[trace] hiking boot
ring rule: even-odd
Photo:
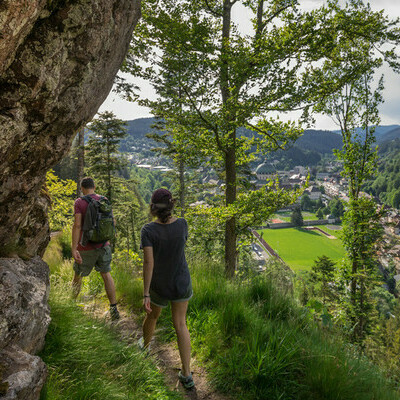
[[[116,321],[120,319],[120,315],[116,305],[112,305],[111,307],[110,305],[110,313],[111,319],[112,321]]]
[[[189,376],[183,376],[181,372],[182,371],[179,371],[178,376],[180,382],[183,386],[186,389],[190,389],[194,387],[195,385],[192,377],[192,373],[191,372]]]

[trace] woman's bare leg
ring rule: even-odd
[[[149,345],[153,337],[157,321],[161,313],[162,308],[157,306],[152,303],[151,304],[151,308],[152,310],[150,314],[147,314],[143,323],[143,332],[144,346],[146,349]]]
[[[186,314],[188,305],[188,301],[183,302],[172,302],[171,304],[173,324],[177,335],[177,339],[180,356],[182,364],[182,375],[187,376],[191,374],[190,367],[191,350],[190,337],[189,332],[186,323]]]

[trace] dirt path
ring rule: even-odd
[[[160,371],[165,376],[166,382],[171,389],[181,392],[185,399],[198,400],[230,400],[232,399],[216,392],[208,382],[206,370],[200,366],[196,359],[192,358],[192,370],[196,387],[190,390],[186,390],[180,385],[177,377],[180,366],[179,352],[175,344],[160,343],[156,336],[151,346],[150,357],[153,359]],[[85,300],[84,310],[88,313],[100,319],[104,319],[110,322],[123,341],[136,346],[137,341],[141,335],[141,328],[136,321],[138,317],[120,306],[119,307],[121,318],[117,323],[111,323],[108,313],[108,307],[106,302],[96,298],[91,301]]]

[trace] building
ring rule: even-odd
[[[263,163],[259,165],[258,165],[255,171],[256,176],[258,181],[265,181],[269,179],[273,179],[276,174],[276,170],[275,169],[271,164],[267,163]]]
[[[321,191],[320,190],[317,186],[311,186],[303,192],[309,196],[311,200],[318,200],[322,195]]]

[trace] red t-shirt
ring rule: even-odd
[[[86,212],[88,206],[88,202],[81,198],[77,198],[74,204],[74,214],[81,214],[82,216],[82,226]],[[80,242],[81,242],[82,234],[83,233],[81,230],[77,249],[79,251],[84,251],[96,249],[96,248],[100,248],[106,245],[110,245],[108,241],[106,244],[100,243],[89,243],[85,246],[82,246]],[[90,194],[90,195],[93,199],[98,200],[102,197],[101,196],[96,194]]]

